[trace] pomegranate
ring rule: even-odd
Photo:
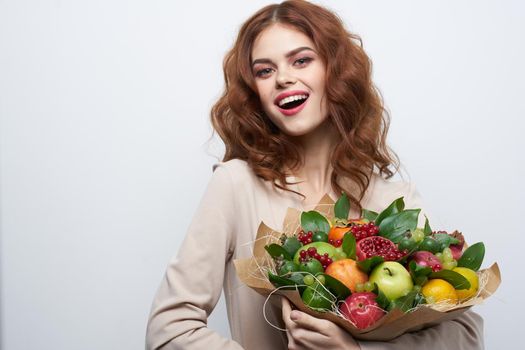
[[[383,237],[379,236],[373,236],[362,239],[358,242],[356,248],[356,253],[358,260],[364,260],[370,258],[374,256],[378,256],[382,257],[386,261],[393,261],[401,259],[405,254],[397,249],[396,245],[391,241]]]
[[[385,310],[381,309],[376,301],[376,295],[371,292],[358,292],[360,293],[355,293],[350,296],[341,304],[339,309],[343,316],[349,320],[359,329],[363,329],[368,328],[385,315]]]
[[[440,260],[433,254],[427,251],[419,251],[415,253],[414,253],[412,258],[416,263],[417,264],[422,266],[429,267],[435,272],[440,271],[443,267]]]

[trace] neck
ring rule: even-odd
[[[299,168],[295,169],[294,173],[299,179],[299,181],[304,182],[310,187],[317,192],[326,191],[330,190],[330,180],[333,169],[331,161],[333,151],[338,141],[338,135],[332,123],[328,119],[314,131],[306,135],[294,138],[293,142],[299,146],[301,158],[301,164]]]

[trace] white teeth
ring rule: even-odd
[[[289,96],[279,101],[278,104],[280,106],[282,106],[287,103],[298,100],[303,99],[305,99],[309,96],[305,95],[296,95],[292,96]]]

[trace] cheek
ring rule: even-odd
[[[318,64],[311,66],[311,70],[308,70],[306,78],[311,86],[316,89],[317,93],[324,89],[326,82],[326,74],[324,65],[318,63]]]
[[[260,101],[263,106],[267,106],[273,104],[272,98],[271,96],[271,92],[269,89],[262,87],[258,87],[258,93]]]
[[[326,95],[326,84],[324,71],[319,71],[314,84],[319,97],[320,106],[322,111],[326,111],[327,106]]]
[[[324,71],[318,71],[316,75],[313,78],[313,79],[318,90],[320,90],[324,92],[326,82],[325,79],[325,75]]]

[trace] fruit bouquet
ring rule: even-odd
[[[379,213],[364,208],[359,219],[348,219],[351,204],[344,193],[335,204],[328,195],[323,198],[315,210],[303,212],[290,208],[285,219],[285,233],[278,232],[260,223],[252,258],[235,260],[238,277],[247,285],[266,296],[276,293],[285,296],[300,310],[316,317],[328,319],[343,327],[359,340],[390,340],[404,333],[421,329],[455,317],[494,293],[501,280],[498,265],[494,264],[488,269],[480,270],[485,251],[484,243],[480,242],[467,247],[463,235],[459,232],[432,231],[427,218],[423,227],[417,227],[420,209],[406,209],[403,197],[397,199]]]

